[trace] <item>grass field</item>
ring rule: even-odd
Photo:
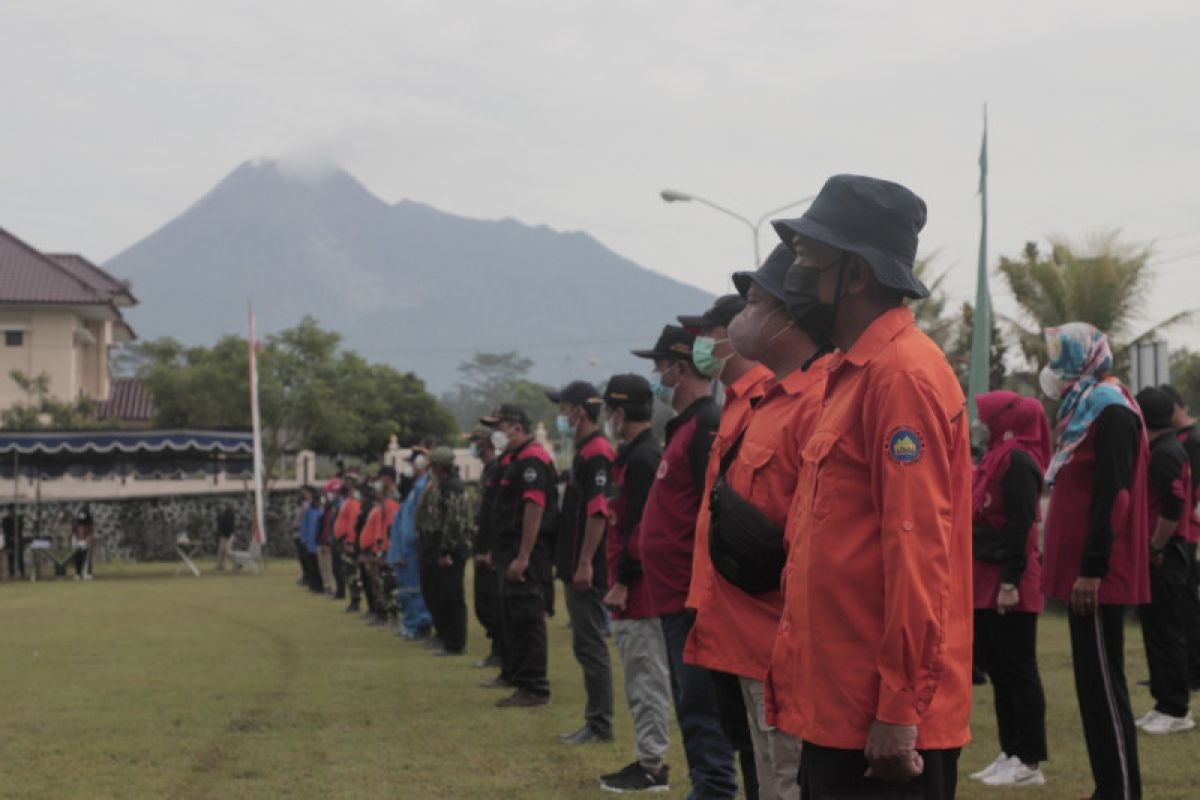
[[[42,581],[36,584],[0,583],[0,797],[86,797],[241,798],[245,797],[554,798],[600,797],[595,778],[632,760],[631,723],[621,690],[617,691],[617,741],[612,745],[567,748],[554,738],[581,723],[582,689],[562,613],[550,623],[553,705],[539,709],[497,710],[491,705],[502,693],[477,687],[486,674],[470,665],[485,645],[481,630],[471,628],[472,659],[435,659],[419,645],[406,644],[341,612],[342,606],[296,588],[294,564],[275,561],[264,578],[207,571],[202,578],[172,577],[172,564],[100,568],[95,582]],[[989,690],[976,693],[974,743],[963,754],[959,796],[970,799],[1014,794],[1044,798],[1079,798],[1092,789],[1073,694],[1065,622],[1048,614],[1041,629],[1041,656],[1048,697],[1051,758],[1045,789],[988,789],[964,778],[996,755]],[[1200,797],[1200,734],[1154,738],[1142,735],[1140,751],[1147,799]],[[686,794],[686,770],[677,732],[672,730],[672,798]],[[1139,633],[1133,624],[1127,631],[1130,681],[1146,675]],[[1136,714],[1151,706],[1145,689],[1134,689]]]

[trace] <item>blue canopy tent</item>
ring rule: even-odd
[[[234,477],[250,477],[253,470],[253,441],[250,432],[173,430],[169,431],[101,431],[0,433],[0,476],[10,479],[24,475],[53,478],[69,475],[75,477],[119,475],[143,478],[225,473]]]

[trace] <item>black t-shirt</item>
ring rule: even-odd
[[[612,447],[598,430],[575,443],[575,454],[564,494],[558,546],[556,554],[556,569],[560,578],[567,582],[572,580],[583,544],[587,520],[595,515],[607,516],[607,494],[611,483],[613,456]],[[599,589],[607,588],[607,573],[604,542],[602,538],[593,557],[593,585]]]
[[[1178,438],[1188,457],[1191,468],[1191,474],[1193,489],[1200,489],[1200,428],[1194,424],[1178,430]],[[1199,494],[1196,499],[1200,499]]]
[[[1017,449],[1012,452],[1009,465],[1001,484],[1006,520],[1004,532],[1004,557],[1000,582],[1015,584],[1019,582],[1027,566],[1026,548],[1029,531],[1035,520],[1043,484],[1042,472],[1029,454],[1023,450]]]
[[[618,502],[617,531],[619,538],[619,554],[617,560],[617,579],[626,586],[632,585],[643,573],[639,559],[628,550],[628,543],[633,532],[641,522],[646,501],[654,482],[663,451],[654,438],[648,427],[620,449],[613,467],[620,494]]]
[[[1126,406],[1114,404],[1103,409],[1092,426],[1093,446],[1095,454],[1094,487],[1089,513],[1089,533],[1081,560],[1081,576],[1102,578],[1107,574],[1114,533],[1112,526],[1112,508],[1120,491],[1131,488],[1141,435],[1141,423],[1136,413]]]
[[[1180,521],[1184,511],[1184,498],[1180,496],[1179,489],[1188,460],[1188,456],[1182,445],[1174,435],[1166,434],[1160,436],[1151,443],[1149,471],[1152,508],[1157,509],[1157,516],[1169,521]],[[1158,520],[1151,520],[1152,526]]]
[[[516,552],[520,545],[525,503],[532,502],[543,507],[543,516],[538,538],[530,558],[543,559],[547,565],[552,558],[557,511],[557,477],[551,457],[532,437],[513,453],[502,474],[492,510],[494,544],[499,549]]]

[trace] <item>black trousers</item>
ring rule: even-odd
[[[500,603],[498,578],[494,568],[476,562],[473,573],[473,604],[476,617],[491,642],[491,656],[500,657],[499,629],[500,625],[499,613]]]
[[[582,671],[586,698],[584,715],[587,726],[596,734],[606,737],[612,737],[613,712],[613,687],[611,658],[605,638],[607,620],[600,590],[593,587],[580,591],[567,584],[564,595],[566,607],[571,624],[573,654]]]
[[[924,760],[924,773],[907,784],[891,784],[863,777],[868,766],[863,751],[824,747],[805,741],[802,746],[799,779],[802,800],[952,800],[956,797],[957,769],[960,749],[918,751]]]
[[[1068,617],[1076,691],[1095,788],[1092,800],[1137,800],[1142,797],[1136,734],[1124,669],[1124,605],[1101,605],[1097,613],[1086,617],[1068,611]]]
[[[1138,607],[1150,676],[1150,691],[1156,702],[1155,709],[1161,713],[1181,718],[1187,714],[1189,702],[1187,663],[1187,646],[1185,605],[1190,572],[1186,545],[1180,537],[1173,537],[1164,549],[1162,566],[1150,567],[1151,603]]]
[[[335,538],[332,547],[332,569],[335,580],[336,591],[335,592],[335,599],[341,599],[345,598],[346,578],[343,562],[343,552],[344,548],[342,540]]]
[[[465,648],[467,636],[467,612],[465,600],[464,579],[465,563],[456,558],[450,567],[442,567],[435,561],[429,568],[422,571],[423,579],[428,586],[431,604],[427,604],[445,651],[460,652]]]
[[[1187,651],[1189,688],[1194,691],[1200,691],[1200,562],[1197,562],[1197,543],[1189,543],[1185,545],[1188,555],[1189,577],[1184,604],[1185,632],[1187,643]]]
[[[550,565],[548,559],[535,555],[526,571],[524,581],[515,582],[506,580],[506,572],[516,553],[501,551],[496,563],[501,594],[501,618],[504,646],[502,675],[518,688],[539,694],[549,694],[548,668],[548,646],[544,592]]]
[[[749,727],[749,720],[739,677],[735,675],[714,670],[710,671],[716,691],[721,726],[730,745],[737,753],[743,780],[742,784],[746,800],[757,800],[759,787],[752,739]]]
[[[309,552],[305,546],[301,544],[300,556],[303,574],[308,588],[315,593],[319,593],[323,592],[323,586],[316,554]]]
[[[421,597],[433,620],[434,636],[442,639],[441,630],[442,626],[439,621],[435,608],[437,604],[433,592],[431,582],[433,571],[437,569],[437,555],[433,548],[428,547],[424,541],[418,539],[416,546],[418,555],[418,575]]]
[[[1047,760],[1046,719],[1046,701],[1038,667],[1036,650],[1038,614],[1029,612],[1011,612],[1001,615],[995,609],[975,610],[975,642],[992,684],[1001,750],[1009,756],[1017,756],[1027,765]]]

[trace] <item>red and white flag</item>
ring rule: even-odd
[[[263,455],[260,418],[257,355],[261,343],[256,339],[255,322],[252,306],[249,310],[248,360],[249,366],[249,387],[253,443],[253,484],[255,505],[253,523],[252,540],[261,546],[265,543],[265,512],[263,488]]]

